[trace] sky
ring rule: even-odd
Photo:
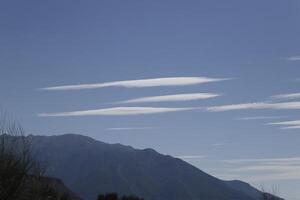
[[[186,1],[172,0],[159,1],[141,0],[120,0],[82,1],[76,0],[28,1],[2,0],[0,6],[0,107],[21,123],[29,134],[48,135],[57,135],[67,133],[83,134],[105,142],[126,144],[138,148],[153,148],[162,153],[178,157],[215,176],[226,180],[239,179],[250,183],[259,188],[264,187],[268,190],[273,187],[278,188],[278,194],[289,200],[299,200],[300,194],[300,49],[300,0],[253,0],[249,1],[231,0],[226,1],[206,0],[201,1],[191,0]]]

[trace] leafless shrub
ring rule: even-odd
[[[279,191],[278,187],[274,185],[274,186],[271,187],[271,191],[266,191],[266,190],[262,185],[261,188],[262,193],[261,200],[278,200]]]
[[[2,112],[0,114],[0,199],[11,200],[20,199],[23,194],[26,187],[26,181],[29,175],[38,176],[44,175],[42,169],[38,163],[34,159],[30,141],[25,137],[25,133],[22,127],[18,123],[9,121],[6,113]]]

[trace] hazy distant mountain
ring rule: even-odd
[[[86,200],[95,200],[98,193],[113,192],[117,192],[120,194],[134,194],[143,197],[147,200],[255,200],[259,199],[250,191],[255,191],[259,192],[246,183],[240,182],[225,182],[207,174],[193,166],[179,159],[157,153],[154,149],[137,150],[131,147],[118,144],[108,144],[80,135],[68,134],[59,136],[29,136],[39,153],[39,158],[47,163],[48,167],[48,175],[62,179],[66,185]]]

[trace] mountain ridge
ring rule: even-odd
[[[36,136],[32,135],[28,136],[32,141],[34,146],[38,152],[40,160],[49,164],[48,175],[60,178],[64,181],[67,186],[87,200],[95,199],[98,193],[113,192],[117,192],[121,194],[134,194],[143,197],[147,200],[230,200],[258,200],[244,191],[235,188],[227,182],[219,179],[210,175],[182,160],[171,156],[161,154],[150,148],[142,149],[138,149],[120,144],[110,144],[95,140],[89,137],[76,134],[63,134],[65,135],[47,136]]]

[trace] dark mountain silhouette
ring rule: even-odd
[[[255,199],[259,199],[262,195],[261,196],[261,191],[260,191],[257,189],[253,187],[251,187],[251,185],[247,183],[246,183],[238,180],[235,180],[231,181],[225,181],[226,184],[233,189],[243,192],[249,196]]]
[[[69,134],[58,136],[28,136],[32,141],[33,146],[36,148],[40,160],[48,165],[47,175],[62,179],[67,186],[86,200],[95,200],[98,193],[115,192],[122,194],[134,194],[143,197],[147,200],[259,200],[250,191],[254,189],[249,185],[237,184],[223,181],[207,174],[195,167],[177,158],[160,154],[152,149],[137,150],[129,146],[125,146],[120,144],[107,144],[85,136]]]

